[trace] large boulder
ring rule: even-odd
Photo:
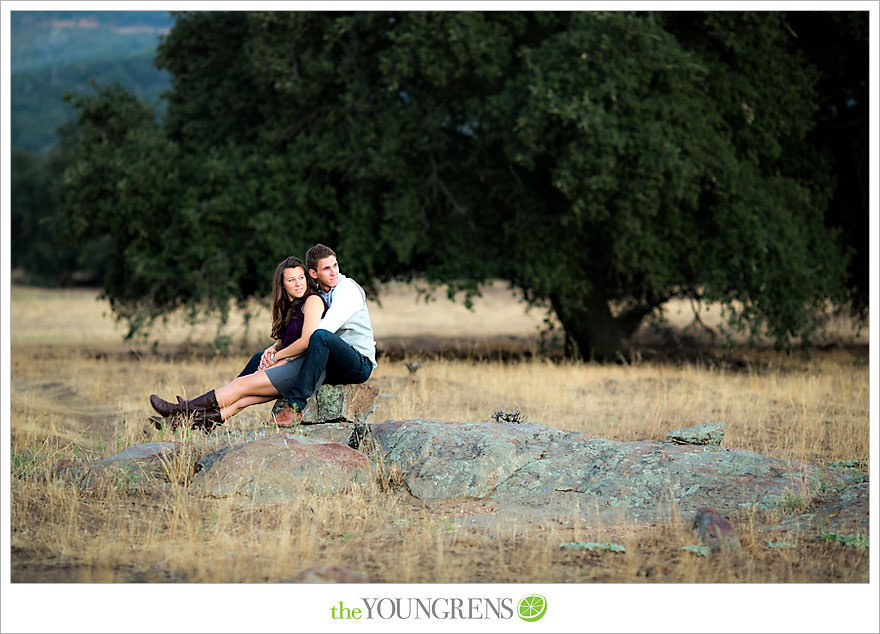
[[[591,437],[535,424],[459,423],[419,420],[411,421],[388,421],[370,427],[387,465],[396,465],[412,495],[426,501],[459,498],[479,498],[497,502],[496,506],[544,516],[591,521],[658,521],[678,515],[691,516],[701,507],[711,507],[726,515],[745,507],[768,510],[780,506],[786,495],[799,495],[815,482],[834,480],[834,474],[812,466],[793,464],[743,450],[734,450],[708,445],[690,445],[653,441],[620,442]]]
[[[218,498],[241,496],[258,503],[286,502],[296,498],[304,492],[330,494],[343,491],[354,483],[366,483],[375,480],[375,466],[361,453],[342,444],[313,441],[285,431],[239,445],[224,448],[201,459],[202,470],[195,475],[190,490],[195,495]]]

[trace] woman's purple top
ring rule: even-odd
[[[312,295],[317,295],[321,298],[324,305],[322,316],[326,313],[328,306],[325,300],[319,294],[312,292],[308,292],[303,298],[303,300],[295,310],[291,319],[283,331],[281,339],[281,345],[279,349],[285,348],[301,337],[304,321],[303,307],[307,298]]]

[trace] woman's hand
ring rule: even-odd
[[[290,360],[286,358],[282,358],[275,361],[269,366],[266,369],[277,367],[287,363]]]
[[[275,363],[276,346],[274,344],[263,351],[257,371],[263,370],[269,367]]]

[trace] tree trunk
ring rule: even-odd
[[[612,315],[607,300],[594,294],[585,301],[581,310],[574,309],[566,302],[562,302],[555,298],[550,300],[565,331],[565,351],[566,357],[598,361],[614,361],[619,359],[623,353],[622,337],[619,326]]]

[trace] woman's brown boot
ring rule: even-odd
[[[154,410],[163,417],[168,417],[180,411],[181,407],[180,403],[175,404],[166,401],[155,394],[151,394],[149,398],[150,403]]]
[[[211,410],[201,410],[197,411],[193,414],[191,428],[196,429],[200,428],[206,433],[210,432],[214,427],[224,423],[220,409],[213,409]]]
[[[206,433],[212,430],[214,426],[223,422],[219,404],[216,398],[215,389],[193,399],[188,401],[178,398],[178,402],[187,411],[192,413],[192,428],[202,428]]]
[[[192,412],[202,410],[211,410],[215,409],[219,410],[219,406],[214,389],[213,389],[193,399],[186,401],[178,397],[178,407],[181,407],[185,411]]]

